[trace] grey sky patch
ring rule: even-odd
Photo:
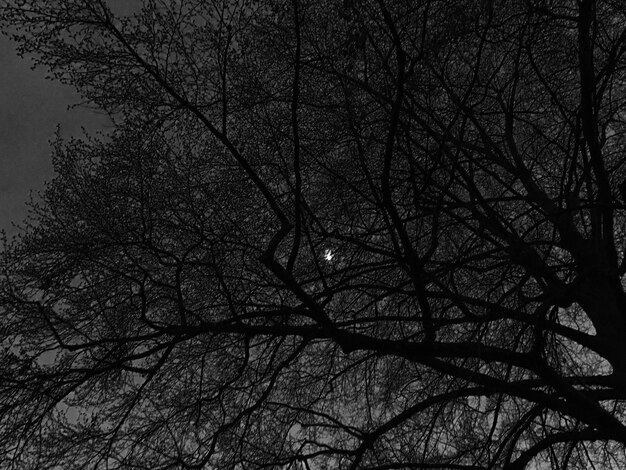
[[[31,69],[32,59],[18,57],[15,48],[16,44],[5,36],[0,36],[0,230],[5,230],[10,236],[19,233],[12,224],[21,222],[27,215],[27,203],[31,191],[42,191],[45,181],[53,177],[50,143],[59,125],[63,137],[78,137],[83,134],[82,127],[91,133],[100,130],[108,122],[104,116],[84,107],[68,109],[68,106],[80,103],[82,99],[73,88],[45,78],[48,71],[42,68]],[[137,0],[118,0],[108,2],[116,15],[127,15],[136,11],[141,2]]]
[[[46,71],[40,68],[31,71],[31,60],[18,57],[15,51],[15,44],[3,36],[0,40],[0,130],[0,228],[5,230],[10,234],[16,234],[11,222],[20,222],[26,215],[29,192],[43,189],[45,180],[52,176],[50,141],[59,125],[63,136],[79,136],[82,132],[82,126],[92,131],[104,124],[105,118],[86,108],[68,109],[68,105],[80,102],[80,98],[73,88],[45,79]]]

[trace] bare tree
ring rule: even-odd
[[[5,247],[2,279],[4,353],[0,365],[0,438],[5,468],[277,468],[422,469],[623,468],[626,463],[626,312],[624,238],[626,171],[624,156],[626,8],[621,1],[563,0],[394,0],[144,1],[140,13],[118,18],[103,0],[3,1],[1,20],[17,29],[16,39],[60,80],[75,85],[90,104],[110,114],[116,129],[106,137],[57,143],[54,150],[55,174],[22,237]]]

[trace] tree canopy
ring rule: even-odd
[[[108,113],[114,125],[109,134],[56,142],[52,152],[56,171],[19,238],[5,244],[1,262],[0,467],[20,469],[425,469],[624,468],[626,464],[626,334],[625,249],[626,171],[625,147],[626,3],[616,0],[263,0],[143,0],[133,15],[120,16],[103,0],[2,1],[0,23],[13,29],[22,53],[31,54],[57,79],[76,86],[87,104]]]

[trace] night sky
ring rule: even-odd
[[[46,71],[42,68],[31,70],[32,61],[27,58],[22,59],[16,54],[14,42],[4,36],[0,36],[0,228],[11,235],[17,232],[12,226],[12,222],[20,222],[27,214],[27,202],[31,191],[43,190],[44,181],[52,176],[50,139],[53,139],[57,125],[59,125],[63,136],[78,136],[82,134],[81,125],[91,132],[99,128],[105,122],[103,118],[92,111],[84,108],[68,110],[67,106],[81,101],[73,88],[45,79]]]
[[[0,35],[0,230],[4,230],[11,236],[18,232],[11,222],[20,222],[27,214],[27,202],[32,191],[41,191],[44,187],[44,182],[52,177],[51,154],[50,142],[58,125],[64,137],[81,136],[83,126],[91,133],[101,130],[107,121],[104,117],[85,107],[68,110],[68,105],[79,103],[80,98],[73,88],[45,78],[47,71],[41,67],[31,71],[32,60],[28,58],[20,59],[15,50],[15,43],[5,36]],[[136,9],[141,2],[137,0],[117,0],[108,2],[116,14],[127,14]]]

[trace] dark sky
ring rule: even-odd
[[[99,130],[106,122],[103,117],[90,110],[83,108],[68,110],[67,106],[81,101],[73,88],[45,79],[46,70],[39,68],[31,70],[31,60],[17,57],[14,44],[9,38],[0,35],[0,229],[6,230],[9,235],[17,233],[10,223],[21,221],[27,214],[26,202],[32,189],[36,191],[43,189],[45,180],[52,178],[50,142],[59,124],[63,136],[82,136],[81,126],[92,132]],[[115,0],[109,2],[116,12],[126,14],[141,3],[137,0]]]
[[[42,190],[44,181],[52,176],[49,141],[53,138],[58,124],[64,136],[80,136],[82,126],[94,131],[104,119],[88,109],[79,109],[67,110],[68,105],[81,101],[73,88],[45,79],[46,71],[42,69],[31,70],[31,60],[21,59],[16,55],[14,43],[4,36],[0,36],[0,228],[12,234],[16,231],[11,226],[11,222],[23,219],[27,209],[25,203],[29,198],[30,190]]]

